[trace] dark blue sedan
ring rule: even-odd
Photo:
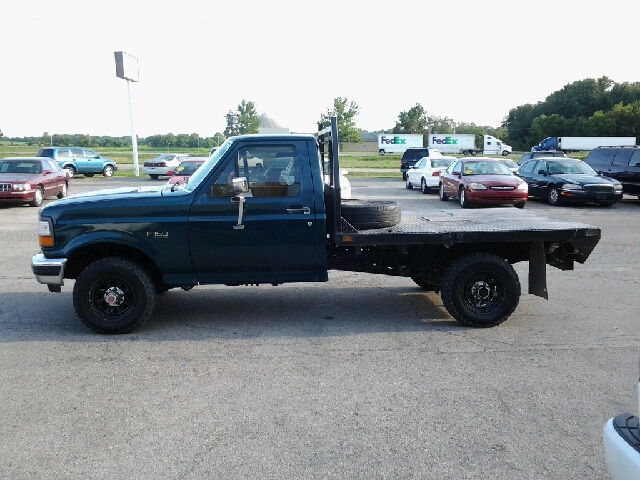
[[[599,175],[588,165],[582,161],[574,158],[544,157],[529,160],[519,167],[518,175],[528,183],[529,196],[546,199],[550,205],[558,205],[565,202],[584,203],[592,202],[604,206],[612,206],[623,197],[622,184],[614,179]]]

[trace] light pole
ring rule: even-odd
[[[131,94],[131,90],[130,86],[131,82],[138,82],[139,76],[138,59],[124,52],[120,51],[121,52],[114,52],[116,67],[116,77],[127,80],[127,87],[129,107],[130,125],[132,142],[134,169],[134,176],[139,177],[138,151],[137,146],[137,138],[135,132],[133,118],[133,111]]]

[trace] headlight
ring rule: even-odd
[[[487,187],[484,185],[480,183],[475,183],[475,182],[469,184],[469,188],[472,190],[487,190]]]
[[[621,192],[623,190],[623,186],[620,184],[614,186],[614,191],[617,191]]]
[[[583,190],[583,187],[579,185],[575,184],[567,183],[562,186],[562,190]]]
[[[522,184],[518,185],[517,190],[528,192],[528,183],[524,182]]]
[[[13,190],[16,191],[27,191],[31,189],[31,185],[27,183],[25,184],[13,184]]]
[[[50,247],[54,245],[52,222],[48,219],[39,219],[38,228],[39,246]]]

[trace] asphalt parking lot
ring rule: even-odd
[[[187,292],[175,289],[159,297],[154,317],[132,335],[100,336],[85,328],[75,316],[71,298],[73,282],[67,281],[60,294],[50,293],[32,277],[29,260],[37,250],[37,207],[0,207],[0,382],[0,478],[395,478],[474,479],[607,478],[601,439],[604,422],[619,412],[636,411],[639,350],[637,261],[640,257],[640,199],[627,196],[612,209],[595,206],[552,207],[531,198],[525,209],[600,226],[603,238],[587,262],[568,273],[548,267],[549,301],[524,293],[512,318],[494,329],[472,329],[459,326],[446,312],[438,295],[424,292],[409,279],[332,271],[329,283],[250,287],[203,286]],[[397,200],[403,209],[460,208],[456,201],[440,202],[437,195],[406,189],[401,179],[351,179],[354,197]],[[163,183],[146,178],[75,178],[71,180],[70,194],[111,186]],[[527,265],[516,264],[516,269],[526,292]]]

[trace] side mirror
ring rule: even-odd
[[[248,192],[249,190],[249,186],[248,181],[246,177],[241,177],[237,178],[233,178],[232,180],[232,184],[233,190],[235,195],[237,195]]]
[[[460,172],[459,171],[455,171],[451,173],[454,175],[460,176]]]
[[[43,175],[48,175],[52,173],[52,171],[50,170],[44,170],[43,173]]]

